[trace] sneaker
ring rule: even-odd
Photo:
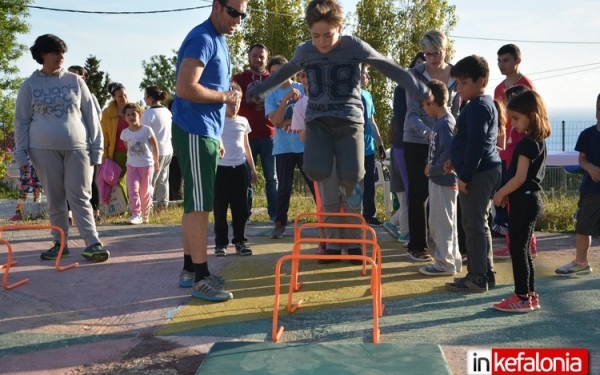
[[[399,230],[398,232],[397,226],[390,221],[385,221],[387,222],[383,223],[383,227],[390,236],[397,240],[399,239],[400,235]]]
[[[200,298],[211,301],[225,301],[233,298],[233,294],[225,290],[218,284],[208,277],[202,280],[193,284],[192,297]]]
[[[346,196],[346,200],[349,207],[353,210],[358,210],[362,207],[362,203],[363,195],[362,189],[359,184],[357,184],[354,189],[352,195],[348,196],[347,197],[344,191],[342,195]],[[342,190],[344,190],[343,187]]]
[[[370,226],[375,227],[383,226],[382,225],[381,221],[379,221],[376,217],[372,217],[370,218],[365,218],[366,223]]]
[[[535,294],[537,295],[531,297],[531,304],[534,311],[537,311],[541,309],[541,306],[539,300],[539,294]]]
[[[487,272],[488,282],[488,289],[492,288],[496,286],[496,282],[495,277],[496,271],[492,269]],[[457,277],[453,279],[455,283],[464,282],[462,281],[466,278],[464,277]],[[469,276],[469,273],[466,275]]]
[[[363,253],[361,248],[348,248],[348,250],[347,250],[349,255],[358,255],[362,256],[363,254]],[[355,259],[351,259],[353,260],[349,260],[350,263],[356,265],[362,265],[363,261],[361,260]]]
[[[482,274],[480,275],[472,274],[468,273],[466,277],[462,278],[459,278],[459,280],[454,282],[445,284],[446,289],[453,291],[466,292],[482,293],[487,292],[488,288],[487,279],[486,275]]]
[[[328,264],[338,262],[341,260],[339,259],[319,259],[318,262],[320,264]],[[341,255],[341,250],[336,250],[326,249],[323,255]]]
[[[185,271],[187,270],[181,270],[179,277],[179,286],[185,288],[192,288],[195,278],[195,272]],[[208,278],[212,281],[220,285],[224,284],[225,280],[222,276],[211,274]]]
[[[461,256],[462,264],[467,264],[468,260],[468,258],[467,254],[464,254]]]
[[[513,294],[511,297],[494,304],[493,307],[497,310],[507,312],[526,313],[534,311],[534,309],[532,306],[531,298],[529,297],[525,300],[521,299],[517,294]]]
[[[280,221],[277,221],[275,227],[271,233],[270,236],[271,239],[278,239],[282,238],[284,233],[285,233],[286,228],[282,225]]]
[[[191,288],[193,285],[195,277],[195,272],[185,271],[187,270],[182,270],[180,273],[179,277],[179,281],[178,283],[180,287],[187,288]]]
[[[495,250],[493,253],[493,256],[495,260],[502,260],[509,259],[511,258],[510,251],[508,245],[499,250]]]
[[[108,260],[110,256],[110,253],[104,249],[102,244],[98,243],[86,248],[82,253],[82,255],[85,259],[97,262],[104,262]]]
[[[535,236],[532,236],[531,238],[530,245],[530,249],[532,258],[535,258],[537,255],[537,240]]]
[[[139,215],[133,215],[128,218],[127,223],[131,225],[135,225],[142,224],[143,222],[143,220],[141,216]]]
[[[419,272],[425,275],[432,276],[451,276],[457,273],[455,272],[447,271],[438,269],[435,265],[431,265],[419,268]]]
[[[216,247],[214,252],[215,256],[220,257],[225,257],[227,255],[225,247]]]
[[[17,213],[11,217],[10,220],[11,221],[19,221],[23,220],[23,218],[21,214],[19,213]]]
[[[239,255],[244,256],[248,256],[252,255],[252,251],[250,247],[247,246],[245,242],[240,242],[236,244],[235,245],[236,253]]]
[[[48,250],[42,253],[41,254],[40,258],[43,260],[56,260],[58,257],[60,247],[60,243],[57,241],[53,241],[54,245]],[[70,257],[70,253],[68,248],[66,244],[63,249],[63,252],[61,258],[66,258]]]
[[[326,254],[325,253],[326,247],[326,243],[322,242],[321,242],[318,247],[316,251],[315,250],[315,254],[320,255]]]
[[[560,276],[570,277],[574,277],[582,275],[586,275],[591,273],[592,269],[588,261],[584,264],[579,263],[574,259],[573,261],[556,269],[555,273]]]
[[[415,261],[422,262],[427,262],[432,261],[432,257],[429,255],[427,249],[422,249],[424,250],[408,250],[406,254],[411,259]]]
[[[398,238],[398,242],[406,244],[405,247],[407,247],[407,245],[410,240],[410,234],[408,233],[404,235],[400,234],[399,234]]]
[[[502,226],[498,224],[494,224],[490,229],[492,237],[497,238],[503,238],[505,237],[507,233],[507,229]]]

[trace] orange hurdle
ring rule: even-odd
[[[58,273],[78,266],[79,262],[75,262],[69,265],[62,267],[60,266],[60,262],[66,241],[66,237],[63,230],[59,227],[51,225],[24,225],[16,224],[14,225],[7,225],[0,227],[0,237],[5,230],[35,230],[50,229],[59,231],[61,240],[61,247],[60,245],[58,256],[55,262],[55,267]],[[13,257],[12,252],[12,248],[9,242],[1,238],[0,239],[0,243],[6,244],[8,251],[8,256],[7,263],[0,266],[0,268],[4,268],[5,270],[3,278],[3,288],[6,290],[10,290],[15,288],[28,282],[30,279],[25,279],[9,285],[8,282],[8,278],[10,267],[18,263],[12,260]]]
[[[313,215],[317,213],[305,213],[297,215],[294,229],[295,239],[291,255],[284,255],[277,263],[275,273],[275,298],[272,331],[272,340],[277,343],[284,332],[284,327],[278,327],[278,313],[280,300],[281,276],[281,266],[284,261],[292,260],[292,270],[288,295],[287,312],[292,314],[302,305],[303,301],[293,304],[293,292],[301,289],[302,283],[298,281],[299,265],[300,260],[309,259],[313,260],[324,259],[349,260],[361,260],[363,264],[363,275],[366,274],[366,263],[371,263],[371,281],[370,288],[373,299],[373,317],[374,321],[373,336],[373,342],[378,344],[380,335],[378,318],[383,315],[384,306],[382,302],[381,273],[381,252],[374,230],[366,224],[350,224],[306,223],[300,226],[298,224],[299,217]],[[353,244],[362,243],[363,255],[336,255],[300,254],[301,244],[314,243],[318,244],[319,242],[334,243],[348,243]],[[338,239],[314,238],[300,238],[302,229],[311,227],[318,228],[333,228],[360,229],[363,233],[363,239]],[[372,257],[367,256],[366,249],[369,244],[372,248]],[[336,216],[361,216],[354,214],[337,214]],[[371,239],[367,238],[367,233],[371,234]]]

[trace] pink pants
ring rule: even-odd
[[[131,215],[141,215],[144,219],[148,218],[152,204],[152,184],[151,184],[155,166],[135,167],[127,165],[127,185]]]

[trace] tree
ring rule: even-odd
[[[420,41],[425,32],[431,29],[438,29],[443,31],[447,34],[456,24],[455,6],[450,6],[447,0],[402,0],[397,4],[387,0],[360,0],[357,5],[356,13],[349,17],[356,18],[357,22],[354,34],[368,43],[374,48],[397,63],[401,66],[407,67],[415,54],[421,50]],[[374,69],[370,73],[370,85],[368,89],[374,94],[373,99],[376,110],[375,118],[384,139],[392,116],[391,104],[396,83],[389,80]]]
[[[173,56],[169,57],[162,55],[157,55],[151,56],[149,61],[142,60],[142,66],[144,70],[144,77],[139,87],[142,91],[149,86],[156,86],[163,90],[167,91],[172,97],[175,92],[176,71],[177,55],[177,51],[173,50]]]
[[[9,0],[3,2],[0,14],[0,126],[2,130],[0,133],[0,139],[2,142],[2,153],[6,147],[13,147],[5,142],[12,134],[13,129],[14,105],[16,94],[21,83],[22,79],[17,76],[19,69],[15,63],[23,54],[28,49],[25,45],[18,43],[18,35],[28,33],[30,27],[24,20],[29,16],[28,5],[33,1],[29,0]]]
[[[308,1],[288,0],[252,0],[249,15],[242,25],[240,31],[231,36],[228,40],[234,71],[240,72],[247,63],[248,47],[256,43],[262,43],[267,47],[270,56],[282,55],[289,60],[292,56],[297,46],[301,43],[309,40],[310,36],[304,20],[304,8]]]
[[[101,60],[99,60],[93,55],[89,55],[85,62],[85,68],[88,74],[87,85],[91,93],[95,95],[99,103],[101,108],[103,108],[107,100],[111,97],[108,91],[108,85],[110,82],[109,74],[100,70],[100,64]]]

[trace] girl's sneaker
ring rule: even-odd
[[[389,235],[393,238],[397,240],[399,238],[400,234],[397,228],[397,226],[390,221],[386,221],[383,225],[383,227]]]
[[[128,220],[127,221],[128,224],[134,225],[138,225],[143,223],[143,220],[141,216],[139,215],[135,215],[130,216]]]
[[[16,214],[12,216],[10,220],[13,221],[19,221],[23,220],[23,218],[21,214],[20,213],[16,213]]]
[[[539,294],[535,294],[535,296],[532,296],[531,299],[531,304],[535,312],[541,309],[541,306],[539,300]]]
[[[325,253],[326,247],[326,243],[322,242],[321,242],[315,252],[315,254],[320,255],[326,254]]]
[[[513,294],[511,297],[494,304],[493,306],[496,310],[508,312],[525,313],[534,311],[534,307],[532,306],[532,302],[530,296],[525,300],[521,299],[517,294]]]

